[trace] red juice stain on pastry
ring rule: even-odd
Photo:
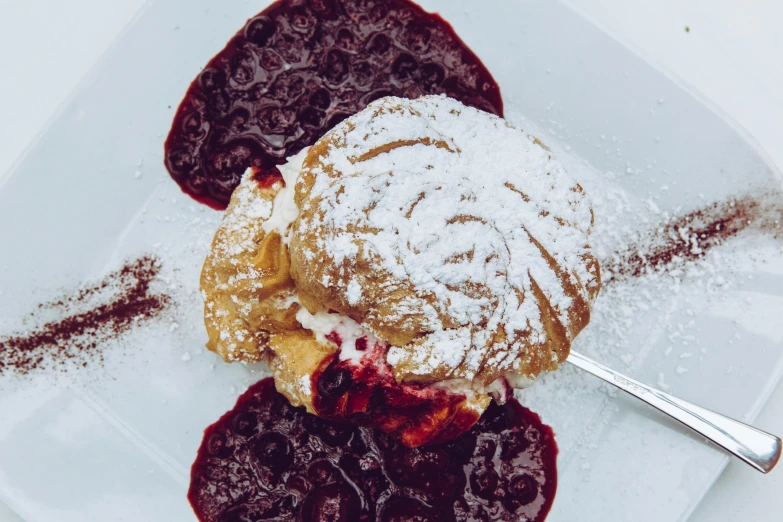
[[[281,174],[277,168],[262,171],[255,168],[253,178],[255,180],[260,188],[270,188],[277,183],[285,184]]]
[[[513,399],[502,406],[492,403],[473,428],[449,442],[412,449],[400,444],[382,431],[324,420],[292,406],[276,391],[272,379],[266,379],[254,385],[238,399],[236,407],[207,429],[192,469],[188,499],[201,522],[225,522],[258,520],[354,522],[453,521],[544,521],[556,491],[556,447],[552,431],[540,419]]]
[[[313,391],[313,406],[318,415],[325,418],[383,430],[408,447],[415,447],[447,441],[466,431],[479,420],[480,413],[466,404],[464,395],[422,383],[401,383],[396,380],[391,367],[385,359],[386,346],[377,343],[369,347],[364,337],[357,339],[357,349],[364,353],[358,361],[340,360],[337,354],[325,359],[311,377],[311,387]],[[338,334],[333,333],[326,336],[341,345]]]
[[[437,15],[426,12],[409,0],[284,0],[275,3],[249,21],[207,65],[191,85],[177,111],[165,147],[165,165],[174,179],[190,196],[215,208],[224,209],[247,167],[257,167],[259,176],[273,172],[286,158],[315,143],[326,131],[378,98],[391,95],[412,98],[427,94],[445,94],[468,105],[502,116],[502,102],[498,85],[476,55],[461,41],[449,24]]]

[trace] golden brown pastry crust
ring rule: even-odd
[[[201,288],[204,299],[205,323],[208,335],[207,349],[217,353],[228,362],[267,362],[277,378],[278,388],[295,405],[305,404],[312,412],[308,379],[324,358],[336,350],[334,343],[322,344],[296,320],[296,314],[300,307],[296,300],[295,284],[290,275],[290,262],[288,249],[277,232],[265,232],[263,224],[271,215],[273,199],[283,187],[282,180],[268,186],[256,182],[250,171],[234,193],[222,223],[216,233],[201,273]]]
[[[277,234],[266,234],[262,227],[263,221],[271,215],[272,200],[282,186],[267,187],[252,182],[242,184],[235,192],[222,223],[216,233],[202,270],[201,287],[205,305],[205,322],[209,338],[207,347],[228,361],[258,362],[263,359],[263,353],[268,344],[270,332],[300,328],[295,316],[299,305],[281,306],[295,296],[295,286],[289,275],[289,257]]]
[[[586,243],[577,260],[556,255],[532,232],[521,226],[520,232],[540,259],[558,282],[557,287],[571,304],[565,309],[552,304],[552,280],[544,288],[531,276],[528,286],[509,281],[510,295],[520,303],[532,303],[539,315],[537,329],[508,329],[504,323],[489,325],[491,315],[508,296],[497,295],[489,286],[469,283],[453,290],[482,304],[476,314],[484,319],[471,323],[450,313],[449,307],[436,292],[420,289],[408,279],[392,272],[366,238],[377,231],[361,220],[339,232],[353,236],[348,246],[355,254],[338,259],[322,244],[336,233],[328,227],[324,195],[313,190],[320,177],[340,183],[344,174],[330,158],[334,151],[343,148],[351,136],[364,131],[361,118],[375,118],[395,114],[402,118],[429,118],[421,106],[407,100],[387,99],[375,103],[329,132],[307,153],[294,194],[300,213],[290,230],[288,246],[277,231],[266,232],[264,226],[272,214],[273,203],[283,186],[282,180],[269,186],[268,179],[259,184],[251,171],[235,191],[202,270],[201,285],[205,303],[205,321],[209,338],[207,347],[228,361],[267,362],[279,388],[294,405],[304,405],[314,413],[312,378],[339,349],[334,342],[319,340],[296,319],[302,306],[312,314],[328,308],[361,324],[395,350],[392,371],[398,382],[459,382],[469,390],[460,409],[481,412],[488,404],[487,386],[510,372],[533,378],[544,371],[555,369],[568,355],[571,340],[588,324],[591,305],[600,291],[600,270]],[[413,148],[431,148],[448,155],[460,154],[460,148],[446,135],[439,138],[425,135],[411,139],[388,139],[349,159],[354,166]],[[583,189],[574,182],[567,190],[578,211],[550,217],[566,234],[586,236],[592,223],[592,210],[584,206]],[[471,346],[459,364],[432,364],[433,345],[453,339]],[[530,189],[514,178],[501,187],[520,205],[531,202]],[[483,215],[463,213],[452,217],[454,227],[484,221]],[[400,212],[400,220],[410,219],[416,206],[432,196],[424,192]],[[461,252],[445,262],[459,264],[477,253]],[[350,291],[358,280],[361,292],[359,298]],[[536,150],[550,152],[539,141],[534,139]],[[419,437],[409,430],[401,436]]]
[[[511,329],[501,322],[488,327],[492,315],[505,296],[495,294],[486,284],[468,282],[456,288],[457,292],[483,303],[478,320],[467,322],[451,313],[449,303],[425,288],[417,287],[407,278],[393,274],[374,246],[380,240],[379,230],[370,220],[359,217],[338,230],[330,216],[335,202],[350,192],[351,177],[363,176],[363,165],[370,165],[373,159],[408,150],[411,156],[425,148],[433,147],[455,157],[463,153],[449,136],[423,132],[418,136],[399,138],[409,128],[418,128],[437,118],[438,107],[427,105],[438,97],[427,97],[417,100],[386,99],[379,101],[326,134],[311,150],[306,159],[296,189],[296,202],[301,211],[291,234],[291,273],[296,283],[301,303],[311,311],[326,307],[367,326],[375,335],[391,344],[395,355],[392,363],[398,380],[434,382],[457,378],[474,380],[486,386],[509,371],[531,377],[558,367],[568,356],[571,341],[589,322],[591,306],[600,289],[600,266],[586,244],[593,217],[588,203],[580,224],[543,213],[536,219],[549,219],[555,227],[583,233],[584,247],[570,266],[558,261],[524,225],[523,232],[559,283],[560,289],[570,303],[566,310],[552,304],[551,295],[531,275],[529,284],[511,285],[518,301],[534,300],[540,315],[540,327]],[[473,344],[460,363],[426,360],[435,343],[452,342]],[[506,180],[505,189],[517,196],[519,204],[531,204],[523,178]],[[438,194],[423,192],[400,208],[399,221],[410,219],[414,207],[423,200]],[[367,121],[377,121],[391,116],[411,122],[401,130],[391,125],[368,130]],[[578,184],[568,180],[575,206],[585,207],[584,191]],[[472,220],[493,227],[482,215],[460,214],[450,222],[464,223]],[[407,173],[390,165],[388,183],[397,183]],[[349,257],[323,245],[338,242],[354,252]],[[383,198],[382,194],[361,211],[367,216]],[[549,150],[535,138],[535,146],[553,161]],[[454,257],[474,255],[472,251],[458,252]],[[498,127],[511,127],[496,117]],[[361,289],[352,299],[351,286]],[[479,359],[480,363],[468,365],[468,358]],[[362,137],[374,145],[361,146]],[[433,339],[432,331],[442,331]]]

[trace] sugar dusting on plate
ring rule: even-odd
[[[686,381],[701,379],[701,371],[696,371],[712,347],[701,342],[707,332],[700,329],[713,309],[734,306],[737,290],[768,263],[779,264],[783,234],[783,197],[778,187],[771,184],[758,186],[725,199],[692,198],[690,207],[668,207],[665,190],[660,197],[652,191],[646,196],[631,194],[618,179],[624,175],[600,172],[566,150],[554,148],[570,173],[590,195],[597,220],[590,239],[601,264],[604,287],[593,308],[591,323],[575,342],[573,349],[659,388],[677,393]],[[537,384],[515,394],[518,399],[542,415],[543,421],[555,427],[564,464],[583,447],[588,455],[622,403],[614,400],[616,389],[566,364],[556,372],[543,375]],[[737,322],[727,320],[719,332],[726,332],[725,343],[732,344],[739,336]],[[528,121],[519,127],[535,132]],[[743,360],[743,352],[737,351],[737,361]],[[722,374],[729,375],[734,368],[729,366]],[[709,337],[715,343],[716,332],[710,332]]]

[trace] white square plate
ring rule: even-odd
[[[177,304],[162,320],[140,327],[107,350],[105,366],[57,377],[0,378],[0,498],[27,521],[139,520],[194,521],[186,497],[189,470],[204,428],[232,406],[236,396],[264,370],[225,364],[202,348],[205,340],[197,289],[199,269],[221,215],[188,199],[169,178],[162,163],[163,142],[178,103],[198,70],[267,1],[156,0],[149,2],[26,155],[0,182],[0,336],[17,330],[36,304],[102,275],[139,254],[153,252],[162,260],[165,281]],[[665,212],[679,213],[743,192],[779,190],[782,179],[737,127],[565,5],[551,1],[495,0],[478,6],[472,1],[426,0],[423,7],[439,11],[486,64],[501,86],[507,118],[551,145],[596,202],[596,251],[607,257],[632,233],[652,228]],[[783,259],[779,246],[767,238],[735,240],[691,271],[608,288],[599,299],[593,322],[574,347],[647,383],[665,382],[675,395],[745,420],[752,420],[783,371]],[[685,519],[726,464],[727,456],[645,408],[567,367],[517,395],[555,429],[558,438],[560,483],[550,521],[599,520],[673,521]]]

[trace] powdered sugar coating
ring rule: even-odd
[[[285,234],[284,217],[274,205],[285,196],[284,182],[273,179],[270,187],[266,178],[258,182],[255,169],[248,169],[240,185],[232,196],[231,202],[216,233],[202,271],[201,286],[205,306],[204,315],[209,337],[207,347],[229,361],[261,361],[271,332],[299,328],[295,318],[296,292],[288,274],[285,258],[281,259],[284,237],[278,230]],[[273,226],[268,229],[275,233],[268,233],[264,225],[271,222]]]
[[[561,164],[537,140],[497,117],[444,97],[430,96],[412,100],[385,97],[339,125],[312,148],[295,189],[300,215],[293,228],[291,241],[292,273],[298,288],[328,307],[363,323],[381,339],[392,344],[386,357],[401,377],[428,380],[480,377],[488,383],[507,371],[532,375],[555,366],[567,356],[570,340],[588,323],[590,306],[600,288],[600,274],[587,242],[593,219],[591,207],[581,187],[568,177]]]

